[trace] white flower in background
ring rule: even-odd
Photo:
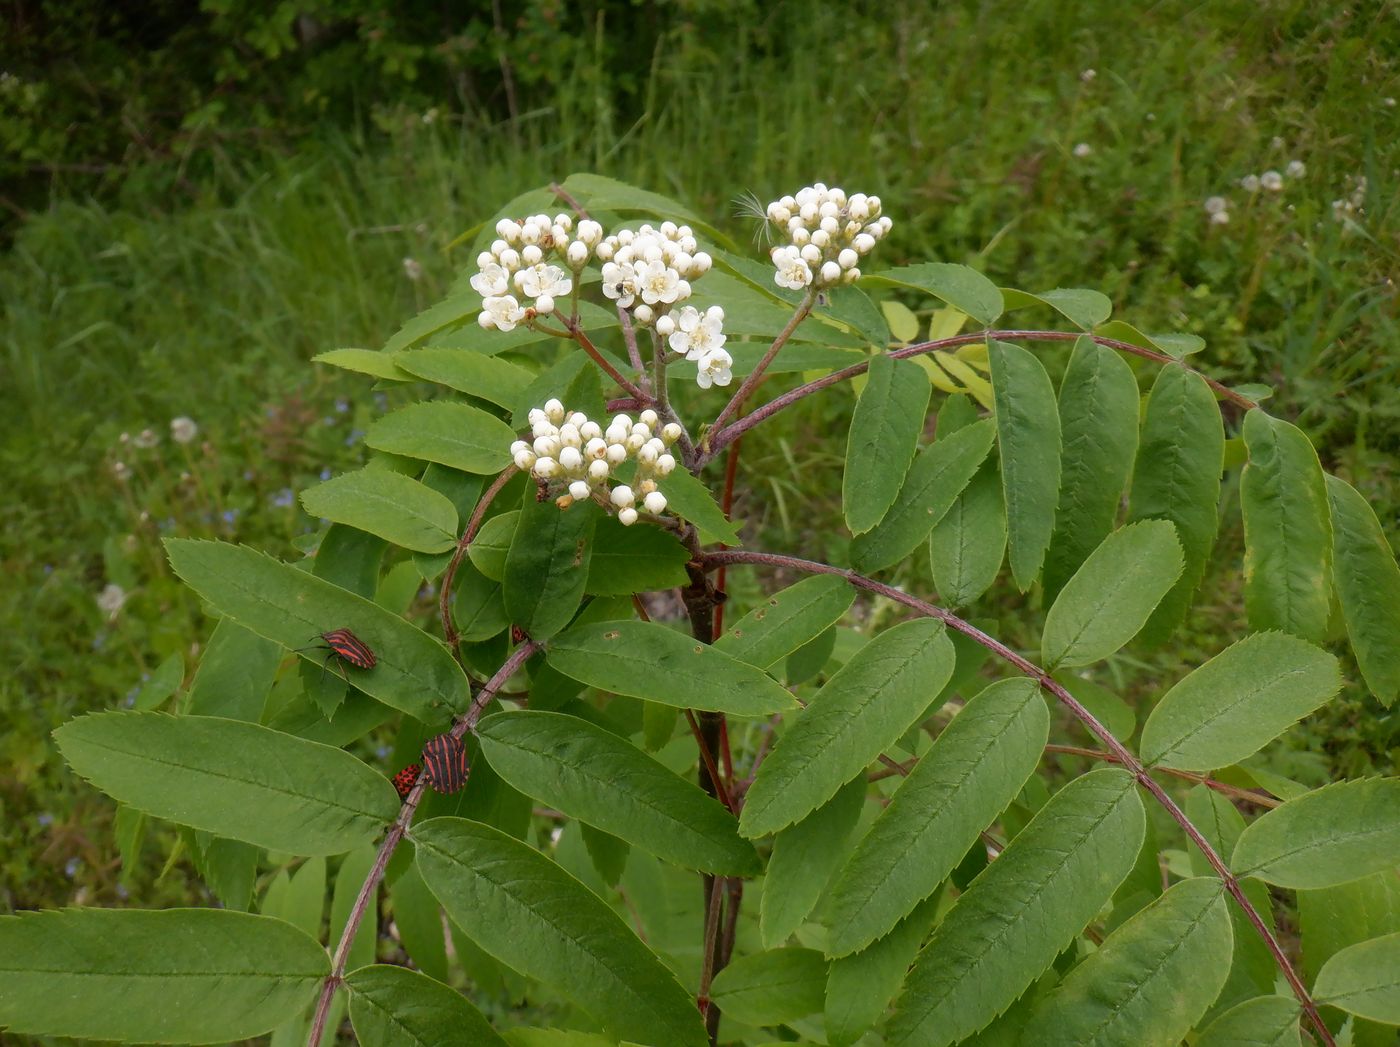
[[[1269,170],[1259,177],[1259,184],[1263,189],[1274,192],[1281,191],[1284,186],[1284,178],[1277,170]]]
[[[507,333],[525,318],[525,312],[512,295],[489,296],[483,300],[483,308],[478,318],[480,326],[487,329],[496,329]]]
[[[415,259],[411,257],[403,257],[402,264],[405,275],[410,281],[416,282],[422,279],[424,271],[422,265]]]
[[[151,449],[157,446],[159,442],[159,436],[150,428],[144,429],[133,438],[133,445],[140,449]]]
[[[1261,180],[1259,176],[1251,173],[1241,178],[1239,185],[1247,192],[1253,193],[1258,191],[1261,186]]]
[[[130,468],[122,461],[118,460],[113,462],[111,466],[111,471],[115,479],[120,483],[124,483],[129,480],[131,473]]]
[[[122,587],[114,583],[108,583],[95,598],[98,607],[110,620],[114,620],[127,601],[128,595]]]
[[[1301,161],[1296,159],[1289,162],[1284,170],[1288,178],[1300,179],[1306,175],[1306,165]]]
[[[1096,79],[1097,73],[1095,69],[1091,68],[1087,68],[1081,71],[1080,76],[1081,81],[1085,83],[1090,83]]]
[[[1211,196],[1206,199],[1204,203],[1204,209],[1208,215],[1212,215],[1226,211],[1228,206],[1227,200],[1222,196]]]
[[[817,183],[770,203],[766,210],[767,219],[788,241],[772,248],[769,256],[775,268],[774,281],[780,288],[800,290],[810,286],[825,287],[840,283],[852,283],[860,277],[858,263],[892,227],[892,221],[881,213],[879,197],[859,193],[848,195],[840,188]]]
[[[198,433],[198,426],[192,419],[186,416],[180,416],[173,419],[170,424],[172,440],[182,445],[191,443],[196,437]]]
[[[680,313],[676,323],[677,329],[670,334],[669,343],[671,350],[685,354],[688,360],[697,360],[707,352],[725,345],[726,337],[722,329],[724,315],[722,307],[712,306],[702,314],[695,307],[686,306]]]
[[[1085,142],[1080,142],[1075,145],[1072,150],[1072,155],[1077,158],[1085,158],[1091,155],[1093,151],[1091,146]]]
[[[697,360],[697,384],[703,389],[708,389],[713,385],[728,386],[732,379],[732,358],[726,350],[718,348],[706,352]]]
[[[484,298],[504,295],[509,292],[510,276],[506,269],[494,260],[482,267],[480,271],[471,278],[470,285],[473,289]]]
[[[1212,224],[1219,225],[1225,225],[1229,223],[1230,219],[1230,213],[1226,210],[1221,210],[1210,214],[1209,219]]]

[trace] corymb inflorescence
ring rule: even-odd
[[[789,241],[773,247],[770,257],[775,267],[774,281],[781,288],[798,289],[854,283],[861,275],[858,263],[892,227],[892,221],[881,213],[881,203],[878,197],[858,193],[847,196],[843,190],[817,183],[769,204],[766,211],[767,219]]]
[[[655,410],[643,410],[635,423],[629,415],[619,413],[609,420],[606,429],[580,412],[568,412],[559,400],[553,399],[529,412],[533,441],[517,440],[510,448],[516,466],[548,485],[561,489],[555,503],[564,508],[586,498],[616,510],[619,521],[628,526],[639,519],[638,502],[645,512],[658,516],[668,505],[657,485],[677,467],[669,448],[681,437],[681,427],[674,422],[662,426]],[[635,461],[635,475],[630,483],[614,483],[626,462]]]
[[[496,225],[497,239],[477,257],[479,272],[471,278],[470,284],[484,299],[478,321],[482,327],[507,332],[534,314],[549,315],[555,311],[555,299],[572,293],[576,278],[602,239],[603,228],[592,220],[582,220],[575,231],[572,217],[562,213],[552,217],[538,213],[519,222],[504,218]]]

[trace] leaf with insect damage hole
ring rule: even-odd
[[[843,579],[832,575],[814,575],[767,597],[755,608],[728,628],[716,641],[714,646],[728,655],[761,668],[766,668],[819,636],[843,617],[854,601],[855,590]]]

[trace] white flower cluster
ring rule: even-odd
[[[879,197],[856,193],[848,197],[843,190],[818,183],[769,204],[766,211],[769,222],[784,232],[790,242],[774,247],[770,253],[775,269],[775,282],[779,287],[801,289],[814,284],[819,287],[853,282],[860,277],[859,262],[891,228],[892,220],[882,214]]]
[[[497,240],[477,257],[479,271],[469,283],[483,298],[483,308],[478,321],[483,328],[509,331],[534,314],[552,314],[556,298],[572,293],[575,279],[604,238],[600,223],[583,219],[575,231],[572,217],[561,212],[553,217],[538,213],[519,222],[506,218],[496,224]],[[521,305],[521,299],[533,300],[529,306]]]
[[[533,441],[517,440],[510,446],[515,465],[543,481],[558,481],[567,488],[555,501],[563,509],[578,500],[593,499],[616,508],[619,522],[629,526],[638,520],[637,498],[646,512],[659,515],[668,505],[657,484],[674,470],[677,462],[669,450],[683,432],[675,422],[660,428],[656,411],[642,410],[636,423],[626,413],[613,416],[605,430],[581,412],[567,412],[559,399],[553,399],[529,412]],[[636,461],[635,489],[627,484],[608,485],[614,471],[630,458]]]
[[[1331,205],[1334,219],[1341,222],[1360,214],[1364,213],[1368,187],[1368,180],[1362,174],[1348,177],[1348,187],[1349,191],[1346,197],[1334,200]]]

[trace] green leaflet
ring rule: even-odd
[[[511,464],[509,449],[516,437],[512,429],[494,416],[464,403],[449,401],[434,401],[412,404],[398,409],[379,419],[370,426],[365,437],[366,445],[377,450],[450,466],[470,473],[491,474],[499,472]]]
[[[1255,409],[1246,414],[1242,433],[1250,456],[1241,476],[1240,492],[1245,534],[1245,602],[1251,629],[1260,630],[1278,629],[1317,643],[1326,639],[1331,596],[1332,529],[1326,484],[1319,459],[1308,438],[1298,428]]]
[[[161,818],[261,846],[298,855],[336,855],[374,837],[396,816],[399,804],[388,779],[346,752],[250,723],[211,717],[176,717],[160,713],[111,712],[87,715],[67,722],[53,734],[68,764],[98,788],[126,804]]]
[[[863,807],[867,783],[857,778],[843,786],[832,799],[802,820],[779,833],[775,838],[764,881],[760,915],[760,933],[765,948],[776,948],[801,926],[816,905],[844,853],[844,846],[859,819]]]
[[[595,595],[614,595],[630,597],[634,593],[663,590],[689,584],[685,567],[690,555],[683,545],[671,534],[656,527],[648,526],[625,527],[612,515],[605,514],[597,521],[585,589]]]
[[[148,1043],[219,1043],[261,1036],[302,1012],[330,971],[329,957],[317,941],[278,919],[223,910],[177,909],[162,911],[114,910],[91,908],[0,917],[0,1026],[12,1033]]]
[[[1010,565],[1018,589],[1028,591],[1040,571],[1054,528],[1060,481],[1061,443],[1060,424],[1053,386],[1041,362],[1029,351],[1009,343],[993,342],[989,349],[1006,516]]]
[[[1184,563],[1173,525],[1161,519],[1131,524],[1110,534],[1082,565],[1061,591],[1047,615],[1042,644],[1043,661],[1050,667],[1080,666],[1099,661],[1115,653],[1135,636],[1180,575]]]
[[[1050,964],[1108,900],[1134,863],[1144,832],[1145,816],[1130,775],[1121,770],[1104,768],[1079,777],[1056,794],[969,887],[938,926],[909,975],[886,1039],[892,1047],[943,1047],[973,1034],[1013,1002]]]
[[[994,422],[984,419],[932,443],[921,452],[907,475],[895,501],[883,519],[874,529],[854,537],[851,548],[852,561],[857,570],[868,573],[890,566],[904,559],[918,547],[947,512],[975,474],[991,448],[995,435]]]
[[[390,381],[406,382],[412,380],[412,375],[400,369],[396,364],[394,354],[360,348],[339,348],[320,353],[313,357],[312,361]]]
[[[668,509],[696,526],[701,541],[706,544],[718,543],[733,547],[742,545],[736,525],[730,522],[704,483],[684,468],[678,468],[658,484],[659,488],[668,500]]]
[[[435,333],[461,323],[480,311],[481,297],[474,290],[461,294],[452,294],[408,320],[386,343],[382,350],[385,355],[393,354],[422,342]]]
[[[778,1025],[820,1012],[823,1008],[827,961],[818,951],[802,948],[783,948],[745,956],[735,960],[716,976],[712,984],[711,998],[724,1014],[738,1021],[754,1025]]]
[[[702,709],[744,716],[763,716],[796,708],[796,702],[784,688],[760,670],[678,632],[655,623],[635,621],[612,621],[574,627],[554,638],[548,646],[548,663],[565,675],[587,685],[680,708]]]
[[[1173,686],[1153,710],[1143,728],[1140,749],[1144,762],[1206,772],[1243,760],[1334,696],[1342,686],[1336,658],[1296,637],[1280,633],[1260,633],[1244,638],[1201,666]]]
[[[1297,898],[1304,976],[1311,984],[1327,960],[1347,947],[1384,934],[1400,932],[1400,879],[1392,868],[1357,880],[1323,889],[1297,891]],[[1395,1029],[1363,1019],[1356,1019],[1353,1028],[1355,1047],[1394,1047]],[[1323,1015],[1330,1020],[1339,1016],[1328,1008]],[[1246,881],[1264,886],[1260,881]]]
[[[899,992],[909,969],[937,916],[940,894],[936,891],[887,934],[859,953],[841,957],[831,963],[827,980],[824,1018],[828,1040],[834,1047],[849,1047],[880,1019],[890,1002]]]
[[[858,399],[849,429],[842,485],[842,505],[847,526],[855,536],[872,529],[885,517],[905,482],[922,431],[932,389],[926,371],[915,362],[894,359],[883,353],[871,357],[867,382]]]
[[[1230,866],[1242,876],[1254,876],[1281,887],[1321,889],[1354,880],[1400,865],[1400,778],[1381,778],[1333,783],[1268,811],[1245,829],[1234,850]]]
[[[497,356],[489,356],[459,348],[430,347],[394,354],[393,360],[397,367],[411,375],[428,380],[507,408],[513,408],[535,377],[530,372]]]
[[[606,903],[536,850],[488,826],[456,818],[435,818],[413,828],[417,867],[450,916],[482,949],[520,973],[543,981],[597,1017],[610,1033],[644,1042],[703,1047],[708,1042],[693,1000],[674,975]]]
[[[1088,556],[1108,536],[1117,517],[1121,495],[1130,477],[1138,439],[1139,393],[1136,377],[1120,354],[1083,337],[1076,344],[1060,387],[1058,406],[1063,438],[1062,471],[1055,530],[1046,558],[1044,574],[1045,599],[1048,604]]]
[[[481,642],[498,635],[510,625],[510,618],[505,609],[502,583],[488,578],[477,569],[470,559],[466,559],[459,567],[455,580],[455,592],[451,605],[451,611],[462,640],[469,643]]]
[[[1185,568],[1173,589],[1150,618],[1143,635],[1149,642],[1158,643],[1172,634],[1183,619],[1205,569],[1216,534],[1220,479],[1224,450],[1224,430],[1214,396],[1202,378],[1178,366],[1167,366],[1160,372],[1149,397],[1130,490],[1128,520],[1165,519],[1175,524],[1185,557]]]
[[[1201,876],[1176,884],[1112,933],[1095,953],[1078,966],[1038,1005],[1027,1026],[1036,1030],[1036,1042],[1051,1047],[1176,1047],[1214,1000],[1227,978],[1232,942],[1231,925],[1220,880]]]
[[[1001,291],[1005,302],[1007,312],[1039,304],[1051,307],[1077,326],[1087,331],[1108,320],[1112,310],[1111,300],[1100,292],[1087,289],[1059,289],[1038,293],[1034,293],[1003,287]]]
[[[1362,942],[1344,949],[1332,956],[1323,966],[1316,979],[1314,995],[1318,1002],[1336,1007],[1350,1014],[1390,1025],[1400,1025],[1400,932]]]
[[[1195,1047],[1300,1047],[1299,1021],[1301,1012],[1297,999],[1279,996],[1261,996],[1236,1005],[1209,1024],[1195,1042]]]
[[[929,551],[935,585],[943,603],[952,608],[964,607],[979,598],[995,581],[1005,555],[1007,538],[1007,519],[1000,475],[996,462],[988,459],[929,535]]]
[[[1333,528],[1335,581],[1350,642],[1366,684],[1381,703],[1389,707],[1400,694],[1400,594],[1400,569],[1374,511],[1362,495],[1339,478],[1326,476]]]
[[[535,641],[544,641],[570,623],[584,594],[594,542],[594,530],[602,511],[594,502],[585,502],[562,509],[551,499],[540,501],[527,496],[507,554],[503,576],[504,610]]]
[[[813,640],[841,619],[854,601],[855,591],[844,579],[831,575],[813,575],[772,595],[727,629],[716,641],[714,646],[733,658],[761,668],[769,666]]]
[[[505,1047],[506,1043],[492,1028],[482,1013],[459,992],[423,974],[398,966],[375,964],[354,970],[346,977],[345,984],[350,993],[349,1011],[356,1036],[362,1047],[434,1047],[449,1043],[466,1043],[483,1047]]]
[[[416,480],[387,469],[372,468],[358,470],[335,477],[303,492],[301,501],[308,514],[362,530],[409,550],[428,553],[441,552],[453,547],[458,514],[450,500]]]
[[[950,263],[919,263],[866,275],[862,283],[877,286],[883,284],[914,289],[929,293],[984,325],[991,325],[1004,311],[1002,292],[986,276],[966,266]]]
[[[468,556],[471,561],[485,577],[497,581],[503,580],[508,553],[521,518],[521,510],[511,510],[486,519],[468,548]]]
[[[771,834],[801,819],[831,798],[841,785],[855,777],[920,719],[951,673],[955,654],[940,622],[918,618],[886,630],[860,649],[821,689],[801,716],[789,727],[758,770],[740,816],[740,833],[752,838]]]
[[[430,977],[442,981],[450,977],[445,941],[442,931],[441,908],[437,899],[426,883],[417,865],[409,865],[393,882],[389,890],[389,898],[401,945],[416,967]]]
[[[261,718],[268,693],[271,689],[284,653],[281,647],[228,618],[221,618],[204,650],[188,692],[185,709],[190,714],[224,717],[255,722]]]
[[[1012,679],[991,684],[970,701],[938,737],[892,797],[890,803],[851,852],[834,888],[827,909],[830,954],[840,957],[862,949],[885,934],[938,888],[1003,809],[1015,798],[1040,761],[1048,734],[1050,714],[1034,680]]]
[[[316,643],[321,633],[348,626],[375,653],[378,665],[372,670],[350,669],[355,686],[372,697],[428,723],[440,723],[469,704],[469,687],[464,673],[441,643],[395,614],[363,598],[249,548],[228,543],[169,538],[164,542],[172,567],[181,578],[223,614],[256,633],[292,650]],[[313,650],[302,655],[319,663],[325,655]]]
[[[761,868],[754,846],[738,836],[736,819],[719,802],[615,734],[582,719],[550,712],[521,710],[494,714],[481,721],[477,730],[485,757],[507,783],[549,806],[614,835],[665,860],[687,867],[721,875],[755,875]]]

